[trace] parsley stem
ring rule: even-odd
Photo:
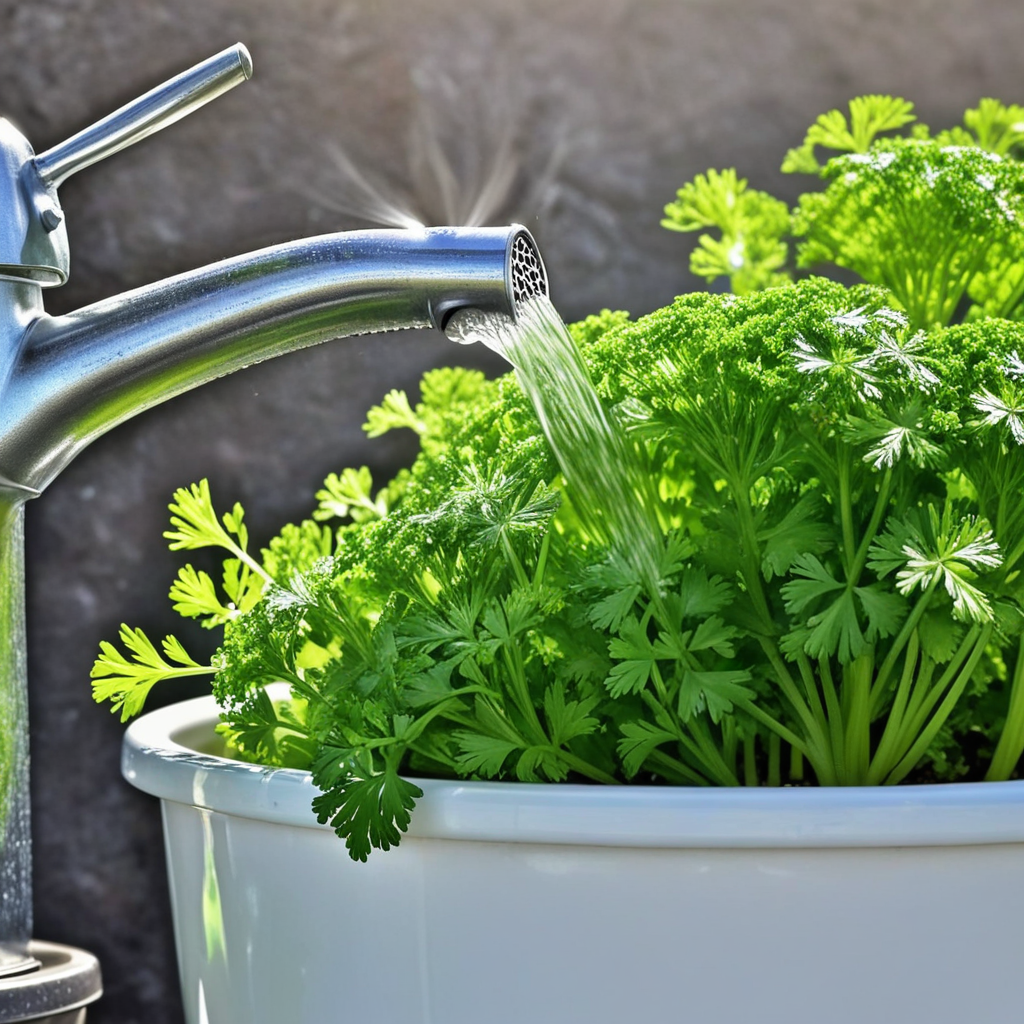
[[[701,736],[695,730],[695,723],[691,720],[684,729],[677,716],[664,705],[654,694],[645,689],[639,695],[652,711],[657,722],[674,735],[682,751],[686,754],[714,781],[720,785],[738,785],[734,772],[728,766],[708,738],[704,736],[705,746],[700,743]]]
[[[814,764],[811,753],[806,743],[800,737],[751,701],[747,701],[741,705],[749,714],[788,743]],[[819,782],[823,785],[832,785],[831,781],[826,782],[822,777],[823,773],[819,773]]]
[[[1007,488],[1000,488],[999,491],[995,521],[992,525],[996,536],[1001,536],[1003,533],[1003,529],[1006,512],[1007,498],[1010,493]],[[1016,494],[1012,497],[1016,499]],[[1014,500],[1015,505],[1017,500]]]
[[[781,787],[781,737],[773,731],[768,738],[768,765],[767,786],[772,787]]]
[[[229,550],[244,564],[259,576],[267,585],[275,586],[276,582],[272,576],[264,569],[262,565],[246,552],[245,550],[235,543],[225,534],[225,541],[223,545]]]
[[[807,656],[804,652],[800,651],[797,657],[797,664],[800,670],[811,711],[823,731],[827,727],[828,720],[823,707],[814,675],[813,669]]]
[[[667,689],[659,668],[655,661],[651,667],[651,677],[654,683],[658,699],[662,706],[667,707],[669,700]]]
[[[850,476],[851,472],[851,462],[849,448],[844,444],[838,444],[836,456],[839,486],[839,503],[842,528],[845,566],[848,580],[852,579],[852,573],[856,550],[854,534]]]
[[[500,534],[501,546],[507,562],[513,570],[513,572],[519,585],[525,588],[530,586],[530,581],[524,569],[520,560],[516,554],[505,531],[503,529]]]
[[[1004,303],[993,315],[1006,319],[1010,318],[1014,309],[1024,297],[1024,271],[1018,263],[1013,269],[1017,272],[1018,281],[1010,290]],[[1011,269],[1003,281],[1010,277]]]
[[[907,645],[903,669],[894,700],[887,717],[886,725],[869,768],[867,780],[867,785],[876,785],[890,768],[891,752],[897,739],[909,699],[917,665],[919,652],[919,632],[915,628]]]
[[[518,644],[502,644],[502,650],[511,683],[511,696],[523,717],[534,742],[540,745],[549,745],[550,741],[539,719],[525,675],[525,670],[520,649]]]
[[[755,747],[756,733],[752,733],[743,738],[744,768],[744,785],[750,787],[757,787],[759,783],[756,760],[756,752]]]
[[[552,745],[551,749],[564,763],[579,774],[599,783],[607,785],[618,785],[622,784],[620,780],[598,768],[561,747],[556,747]]]
[[[461,700],[457,697],[452,697],[440,702],[420,716],[404,735],[403,740],[410,745],[420,737],[427,726],[436,717],[448,717],[446,712],[450,706],[461,707]]]
[[[646,763],[652,766],[657,766],[657,771],[676,784],[687,784],[705,786],[709,786],[709,781],[683,762],[660,750],[654,750],[648,756]]]
[[[722,738],[722,753],[725,761],[734,775],[736,772],[736,757],[738,738],[736,726],[736,718],[732,716],[726,716],[721,720],[720,727]]]
[[[847,580],[848,586],[856,586],[867,559],[871,544],[874,540],[887,507],[891,491],[892,477],[892,467],[887,467],[879,486],[875,504],[867,527],[855,555],[853,563]]]
[[[886,784],[895,784],[901,781],[916,765],[928,749],[960,698],[979,662],[993,630],[992,623],[986,623],[983,627],[975,626],[969,634],[969,638],[975,638],[970,657],[951,686],[945,698],[908,752],[886,779]],[[941,693],[942,679],[937,685],[934,692]],[[932,704],[930,695],[927,704]]]
[[[937,683],[926,691],[926,695],[924,699],[917,702],[914,716],[918,723],[930,712],[968,653],[972,650],[972,646],[983,628],[991,629],[991,622],[985,627],[975,624],[968,633],[946,671]]]
[[[845,784],[861,784],[868,771],[870,759],[870,689],[874,658],[873,648],[859,656],[849,665],[844,667],[844,697],[848,697],[845,744],[846,760]]]
[[[723,785],[732,786],[738,785],[738,780],[733,772],[725,762],[720,751],[711,738],[703,722],[695,718],[687,722],[687,727],[696,740],[706,762]]]
[[[766,631],[772,629],[773,622],[767,599],[761,584],[759,548],[754,520],[753,511],[750,504],[749,489],[742,487],[742,480],[734,480],[730,485],[733,492],[741,533],[741,543],[745,565],[742,571],[743,580],[756,612],[764,624]]]
[[[1011,551],[1009,555],[1005,558],[1001,567],[1001,574],[1004,579],[1024,553],[1024,535],[1021,538]],[[999,522],[997,518],[996,537],[1000,533]],[[1000,493],[1005,493],[1010,489],[1003,489]]]
[[[925,695],[930,692],[932,679],[938,664],[932,659],[924,654],[921,658],[921,663],[916,673],[912,679],[907,708],[902,717],[903,721],[915,715]],[[901,734],[897,732],[897,740]]]
[[[544,535],[540,548],[532,582],[535,589],[540,587],[544,577],[551,541],[551,528]]]
[[[789,777],[792,782],[801,782],[804,778],[804,759],[802,751],[795,746],[790,745],[790,764]]]
[[[1024,636],[1022,636],[1018,649],[1017,663],[1014,670],[1006,719],[988,770],[985,776],[985,781],[1004,781],[1010,778],[1024,750]]]
[[[918,600],[893,643],[877,674],[875,681],[871,689],[871,721],[877,717],[889,678],[896,662],[927,609],[940,580],[936,576],[929,584]]]
[[[423,758],[443,765],[455,774],[458,774],[459,767],[456,761],[435,746],[427,746],[414,742],[409,742],[407,745],[409,750],[419,754]]]
[[[845,728],[842,708],[832,675],[830,663],[828,657],[820,657],[819,662],[819,669],[826,706],[828,710],[828,727],[831,743],[831,760],[836,778],[845,774],[846,757],[845,748]]]
[[[676,728],[676,738],[682,752],[690,758],[708,778],[713,785],[730,785],[719,778],[712,765],[710,765],[697,744],[680,726]],[[735,785],[735,777],[731,771],[730,775],[734,781],[730,784]]]
[[[915,681],[901,725],[897,733],[895,748],[889,760],[896,762],[903,758],[920,733],[931,710],[959,671],[976,640],[980,627],[976,626],[965,637],[937,683],[931,685],[932,671],[930,664],[925,664]]]
[[[827,760],[828,743],[824,733],[800,695],[799,691],[783,661],[773,641],[766,637],[760,637],[760,644],[775,671],[776,677],[784,694],[798,716],[803,722],[804,728],[811,740],[811,746],[807,748],[808,758],[815,767],[815,772],[819,771],[819,763],[824,764]]]
[[[479,730],[480,725],[479,721],[468,715],[463,711],[446,709],[442,713],[440,717],[447,721],[460,726],[470,731]],[[456,691],[461,695],[463,691]]]

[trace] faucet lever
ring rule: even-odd
[[[45,184],[55,188],[72,174],[139,141],[185,116],[252,76],[252,60],[245,46],[239,43],[198,64],[155,88],[63,142],[36,156],[32,162]]]

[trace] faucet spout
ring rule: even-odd
[[[433,326],[442,329],[453,312],[469,307],[515,316],[518,302],[547,289],[541,258],[527,230],[515,224],[505,228],[470,229],[376,230],[327,235],[276,246],[227,260],[93,304],[61,317],[38,316],[31,324],[0,393],[0,481],[27,494],[38,493],[92,440],[139,412],[205,382],[262,360],[335,338],[396,329]]]

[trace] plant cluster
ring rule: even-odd
[[[710,282],[725,276],[737,295],[791,281],[794,240],[796,269],[832,265],[854,271],[866,281],[889,289],[914,328],[948,324],[955,316],[969,321],[983,316],[1018,319],[1024,316],[1024,266],[1018,257],[1024,242],[1024,166],[1016,158],[1024,144],[1024,107],[986,99],[965,114],[963,126],[933,134],[924,124],[914,124],[913,104],[899,98],[873,95],[852,100],[848,115],[836,109],[819,117],[800,146],[787,154],[782,171],[818,175],[826,184],[825,190],[803,193],[795,210],[764,192],[750,189],[734,170],[710,171],[680,189],[676,201],[666,206],[663,226],[680,232],[717,228],[718,237],[702,233],[690,260],[692,272]],[[836,154],[819,164],[819,148]],[[886,134],[912,125],[907,136]]]
[[[234,755],[271,765],[311,768],[320,791],[314,808],[345,840],[354,859],[398,843],[419,793],[415,775],[533,781],[654,782],[691,785],[890,784],[909,778],[1011,777],[1024,750],[1024,358],[1024,324],[1015,320],[1024,288],[1017,147],[1024,139],[1024,110],[985,101],[953,132],[878,138],[911,122],[910,104],[887,97],[866,97],[820,118],[785,167],[820,174],[827,184],[792,211],[727,171],[699,176],[665,211],[670,227],[720,229],[700,238],[692,267],[709,278],[727,275],[735,294],[693,294],[636,321],[608,311],[569,328],[605,408],[650,487],[651,572],[597,528],[556,462],[535,411],[512,373],[491,382],[470,370],[438,369],[425,375],[418,404],[394,391],[368,415],[368,433],[413,429],[421,449],[412,467],[376,493],[366,468],[328,477],[311,520],[286,527],[258,556],[250,550],[241,508],[218,517],[206,482],[176,491],[168,537],[174,549],[222,548],[220,579],[187,564],[170,590],[176,611],[224,633],[213,662],[200,666],[172,636],[158,648],[142,631],[122,627],[122,649],[105,642],[93,672],[95,695],[129,718],[161,679],[208,672],[224,714],[223,731]],[[869,283],[849,288],[816,276],[790,283],[788,235],[796,236],[798,264],[830,262],[859,272]],[[272,703],[263,687],[288,681],[295,699]],[[818,168],[816,146],[843,151]]]

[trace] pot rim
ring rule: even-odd
[[[417,838],[499,842],[664,848],[797,848],[958,846],[1024,842],[1024,780],[873,787],[704,788],[456,781],[416,778],[425,795],[417,801],[408,835]],[[156,797],[202,809],[289,826],[331,831],[317,822],[310,805],[317,792],[308,771],[252,765],[201,751],[197,746],[211,742],[220,711],[213,696],[180,702],[149,713],[132,722],[123,739],[122,774],[132,785]],[[267,688],[273,698],[287,697],[287,683]]]

